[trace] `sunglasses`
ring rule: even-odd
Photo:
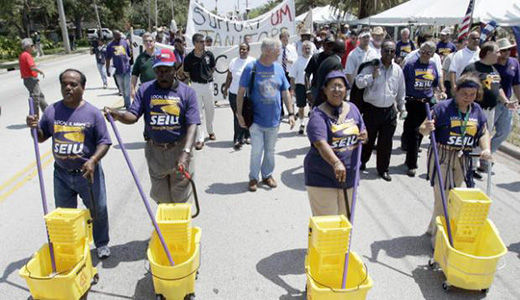
[[[432,55],[435,53],[432,51],[420,51],[420,54]]]
[[[384,53],[391,54],[395,54],[395,51],[397,50],[393,49],[389,48],[391,49],[382,49],[383,54]]]

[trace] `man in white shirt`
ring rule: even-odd
[[[456,52],[452,52],[445,57],[442,63],[443,76],[442,80],[444,84],[446,90],[446,94],[448,99],[452,98],[451,89],[450,74],[449,69],[450,71],[451,62]],[[457,52],[466,46],[465,41],[466,40],[455,40],[454,43],[456,47]]]
[[[362,29],[358,35],[358,39],[360,43],[348,56],[346,66],[344,71],[350,84],[354,83],[355,76],[357,75],[359,66],[363,63],[372,60],[376,58],[380,58],[376,50],[369,46],[371,36],[369,29]]]
[[[454,91],[456,90],[456,86],[455,81],[459,78],[466,66],[470,64],[479,60],[480,47],[479,49],[480,36],[479,32],[473,31],[468,35],[467,44],[465,48],[456,52],[451,61],[449,70],[450,72],[449,77],[451,84],[451,90]]]
[[[312,53],[312,42],[308,41],[304,41],[302,45],[302,55],[298,57],[298,58],[291,69],[289,73],[290,81],[292,89],[291,90],[292,96],[296,98],[296,104],[298,108],[298,117],[300,125],[299,128],[299,134],[303,134],[305,129],[304,114],[304,110],[307,104],[307,91],[305,87],[305,69],[311,57]]]
[[[381,26],[378,26],[373,28],[372,33],[371,32],[372,39],[370,43],[370,47],[374,49],[378,54],[379,57],[381,57],[381,50],[382,44],[384,40],[385,34],[386,36],[385,32]]]
[[[294,45],[296,49],[298,57],[303,56],[302,50],[302,46],[305,41],[310,41],[311,39],[311,30],[306,28],[302,28],[300,31],[300,40],[296,41]],[[311,56],[314,54],[318,51],[315,44],[311,42]]]
[[[362,162],[361,169],[364,170],[373,150],[374,144],[377,138],[377,170],[380,177],[387,181],[391,181],[391,177],[388,173],[391,153],[393,136],[395,132],[397,124],[397,109],[401,114],[405,114],[405,98],[406,92],[405,81],[402,69],[399,65],[392,61],[395,56],[396,46],[393,41],[387,41],[383,43],[381,52],[382,56],[380,66],[375,66],[371,65],[364,68],[356,78],[356,83],[359,88],[365,89],[363,98],[366,105],[364,109],[363,117],[368,134],[368,141],[364,146],[362,152]]]
[[[284,71],[286,77],[289,82],[290,80],[289,75],[289,71],[291,70],[293,63],[297,60],[298,56],[296,49],[293,44],[289,44],[289,31],[283,30],[279,36],[282,46],[280,49],[280,53],[278,57],[277,61],[282,67]],[[283,103],[281,103],[281,117],[285,116],[284,110]]]

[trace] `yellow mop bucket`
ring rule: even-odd
[[[342,262],[335,264],[338,268],[330,280],[337,283],[333,285],[322,284],[324,283],[314,279],[312,268],[320,262],[313,262],[313,257],[309,256],[306,256],[305,261],[305,266],[307,281],[306,290],[307,296],[307,300],[343,300],[347,299],[352,300],[365,300],[368,292],[373,286],[373,282],[367,270],[360,257],[355,252],[351,251],[349,255],[349,264],[347,280],[345,289],[341,289],[344,261],[344,254]]]
[[[195,281],[197,276],[197,272],[200,265],[200,239],[201,235],[200,228],[196,227],[192,227],[191,247],[188,253],[181,251],[175,252],[170,248],[175,265],[171,266],[155,230],[152,234],[147,251],[147,255],[150,265],[151,272],[153,279],[153,283],[157,299],[176,300],[190,299],[194,297],[195,287]]]
[[[66,256],[56,255],[56,260],[57,272],[53,274],[51,264],[48,244],[44,244],[34,255],[26,265],[20,269],[19,275],[25,279],[29,288],[33,299],[50,300],[68,300],[79,299],[87,293],[92,284],[98,283],[99,278],[96,270],[92,265],[89,243],[86,240],[83,244],[83,255],[80,261],[74,265],[71,265]]]
[[[452,286],[469,290],[480,290],[486,293],[493,282],[498,262],[502,256],[506,254],[507,250],[499,235],[498,231],[492,221],[487,219],[480,232],[473,243],[466,244],[463,249],[456,249],[450,246],[445,229],[445,222],[444,217],[439,216],[436,220],[437,226],[436,240],[434,254],[434,260],[438,263],[446,277],[446,281],[443,284],[443,289],[447,290]],[[433,261],[429,264],[433,267]]]

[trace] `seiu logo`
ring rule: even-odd
[[[150,125],[155,126],[168,126],[179,125],[179,118],[178,116],[168,115],[151,115]]]
[[[358,137],[357,135],[352,135],[354,136],[350,136],[339,138],[334,138],[332,142],[332,148],[335,149],[341,149],[352,146],[353,145],[357,143]]]
[[[85,127],[83,126],[73,126],[54,124],[54,137],[53,135],[54,143],[54,153],[61,155],[78,155],[82,154],[84,146],[84,141],[85,137],[83,131]]]

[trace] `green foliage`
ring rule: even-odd
[[[271,10],[275,7],[280,3],[283,1],[279,0],[268,0],[270,1],[266,4],[262,6],[251,10],[248,15],[249,19],[252,19],[262,15]]]
[[[16,58],[21,52],[21,42],[20,38],[17,37],[13,38],[9,38],[1,36],[0,37],[0,59],[9,59]]]

